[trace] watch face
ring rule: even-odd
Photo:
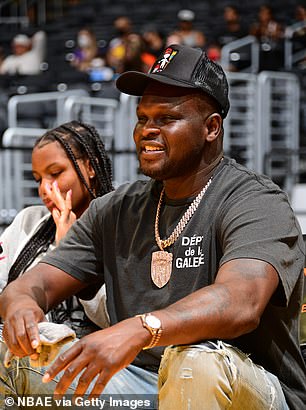
[[[161,322],[156,316],[152,315],[148,315],[147,317],[146,315],[145,321],[147,324],[149,326],[154,329],[159,329],[161,326]]]

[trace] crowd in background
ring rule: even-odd
[[[69,88],[85,88],[92,96],[118,99],[120,94],[115,86],[115,80],[120,73],[129,70],[138,70],[147,72],[157,57],[170,44],[184,44],[205,50],[210,59],[221,64],[226,71],[242,71],[249,63],[251,53],[232,53],[239,57],[228,61],[226,65],[221,60],[222,48],[228,44],[251,35],[257,38],[259,46],[259,70],[284,70],[284,46],[286,29],[296,23],[301,23],[301,30],[296,32],[294,40],[295,49],[306,50],[306,1],[300,0],[290,7],[284,18],[284,8],[273,8],[266,2],[252,8],[252,15],[245,16],[242,5],[230,3],[218,8],[210,6],[210,13],[206,14],[198,8],[177,8],[175,13],[160,12],[151,18],[141,18],[135,13],[115,13],[107,20],[103,12],[102,2],[97,5],[100,14],[91,19],[82,18],[79,10],[76,23],[70,24],[68,15],[60,21],[55,21],[52,30],[49,24],[37,26],[33,25],[26,30],[17,29],[9,33],[3,32],[4,26],[0,26],[3,34],[0,39],[0,146],[1,136],[8,125],[7,109],[9,98],[17,94],[57,91],[63,91]],[[302,76],[306,66],[306,60],[302,59],[295,67]],[[84,2],[84,13],[94,10],[88,2]],[[77,0],[67,3],[73,8],[83,4]],[[159,18],[162,14],[163,24]]]
[[[135,30],[132,19],[128,16],[120,15],[113,20],[113,29],[114,35],[108,42],[99,40],[94,30],[89,27],[80,27],[72,44],[74,45],[66,57],[72,67],[81,72],[88,74],[93,81],[111,80],[115,75],[131,69],[140,70],[146,72],[165,46],[172,44],[184,44],[204,49],[212,60],[220,62],[222,47],[235,40],[240,39],[250,34],[256,37],[260,45],[260,70],[266,69],[277,70],[283,68],[283,44],[286,25],[275,17],[273,10],[269,5],[263,4],[259,8],[252,24],[246,26],[238,8],[233,5],[226,5],[223,10],[223,21],[217,32],[213,35],[194,26],[196,15],[193,10],[181,9],[176,16],[176,28],[168,32],[162,32],[154,22],[145,22],[141,30]],[[46,40],[40,32],[31,37],[20,33],[12,39],[11,55],[5,55],[4,49],[0,54],[0,74],[38,74],[42,68],[43,61],[48,58],[48,52]],[[293,17],[289,24],[306,20],[306,5],[300,2],[291,13]],[[306,27],[299,34],[300,47],[306,47]],[[224,69],[231,71],[239,71],[241,64],[237,61]]]

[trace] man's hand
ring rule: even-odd
[[[32,355],[40,343],[37,325],[38,323],[46,320],[44,312],[48,312],[62,301],[84,289],[87,285],[55,267],[40,262],[34,267],[12,282],[6,287],[0,295],[0,316],[4,322],[4,338],[9,349],[15,356],[21,357]],[[61,286],[57,286],[60,282]]]
[[[3,329],[3,336],[8,348],[12,354],[19,357],[30,356],[36,353],[36,350],[40,343],[38,328],[36,323],[46,320],[44,313],[37,305],[35,302],[28,298],[23,298],[14,303],[9,306]]]
[[[147,343],[151,336],[149,332],[143,328],[139,318],[130,318],[119,323],[109,328],[98,331],[84,337],[73,345],[70,349],[59,355],[55,362],[52,364],[43,378],[43,383],[52,380],[60,371],[64,370],[64,373],[56,387],[55,394],[64,394],[72,382],[75,377],[83,371],[82,375],[78,382],[75,395],[84,395],[93,379],[98,376],[94,386],[89,393],[92,395],[100,395],[105,386],[114,374],[131,363],[139,352]]]

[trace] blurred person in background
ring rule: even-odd
[[[88,28],[83,28],[78,31],[77,36],[77,46],[73,53],[71,61],[71,65],[77,69],[81,71],[88,71],[91,65],[92,60],[95,58],[100,57],[99,47],[98,46],[96,36],[94,32]]]
[[[182,45],[183,43],[183,39],[181,35],[177,32],[172,32],[167,35],[165,41],[165,47],[170,46],[172,44],[177,44]]]
[[[293,22],[294,23],[302,22],[306,22],[306,3],[300,3],[296,5],[295,10],[295,18]]]
[[[222,49],[220,45],[217,41],[211,41],[208,45],[206,49],[206,52],[209,59],[215,62],[220,63],[221,57],[221,53]]]
[[[221,47],[231,42],[241,38],[248,35],[248,31],[246,27],[244,27],[242,22],[240,13],[237,7],[232,5],[228,5],[224,7],[223,14],[223,23],[220,27],[219,33],[217,34],[216,38]]]
[[[113,21],[114,35],[109,42],[107,49],[106,57],[107,63],[117,73],[123,72],[124,68],[124,64],[127,44],[129,37],[133,32],[132,22],[130,18],[126,16],[119,16]]]
[[[122,61],[122,66],[121,68],[122,72],[130,70],[146,71],[146,67],[143,60],[144,45],[144,41],[140,34],[135,33],[131,33],[128,37],[125,42],[125,52],[124,57]]]
[[[280,69],[283,65],[283,46],[284,28],[274,17],[272,8],[268,4],[264,4],[259,7],[257,21],[250,25],[249,34],[250,34],[256,37],[259,42],[261,47],[260,54],[260,70],[274,70]]]
[[[0,67],[0,74],[5,74],[14,75],[18,74],[23,75],[35,75],[41,73],[41,66],[46,54],[46,35],[44,31],[37,31],[31,38],[25,34],[19,34],[14,37],[12,41],[12,54],[4,58]]]
[[[226,5],[223,10],[223,21],[215,35],[213,40],[207,48],[207,53],[212,61],[220,62],[221,58],[222,48],[226,45],[232,42],[244,37],[248,35],[248,29],[244,27],[242,22],[240,13],[237,7],[230,5]],[[228,71],[238,71],[244,67],[244,61],[241,61],[239,57],[236,61],[230,61],[224,69]]]
[[[182,9],[177,13],[178,24],[178,28],[171,33],[170,32],[170,36],[174,34],[179,36],[181,40],[179,44],[186,45],[192,47],[198,47],[203,49],[206,43],[206,39],[203,32],[194,28],[195,13],[191,10],[187,9]],[[172,39],[168,40],[168,44],[171,44]]]
[[[109,42],[106,53],[106,63],[114,70],[115,74],[119,74],[128,70],[147,71],[147,56],[143,54],[145,50],[145,43],[144,38],[133,30],[133,25],[131,19],[126,16],[120,16],[114,20],[115,35]]]
[[[144,67],[144,72],[148,71],[155,61],[157,57],[161,54],[164,48],[165,40],[164,34],[154,25],[150,24],[144,26],[142,32],[142,36],[144,43],[144,49],[142,55],[142,59]]]
[[[305,52],[306,46],[306,3],[300,3],[296,5],[294,13],[294,18],[290,25],[295,25],[295,28],[292,40],[292,43],[294,52],[301,52],[301,53]],[[306,69],[306,57],[302,57],[300,61],[298,62],[297,67],[300,69]]]
[[[112,69],[106,65],[105,59],[102,51],[99,47],[95,33],[91,29],[87,28],[83,28],[78,31],[77,37],[77,47],[70,57],[70,62],[73,67],[79,71],[87,73],[92,81],[101,81],[105,80],[108,81],[112,79],[114,73]]]
[[[270,39],[277,40],[283,37],[283,29],[281,25],[274,17],[272,9],[269,5],[265,4],[260,6],[258,12],[257,21],[252,24],[250,28],[250,33],[255,36],[260,40],[265,41],[263,40]]]

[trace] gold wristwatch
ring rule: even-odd
[[[152,337],[151,341],[148,346],[143,347],[143,350],[149,349],[155,347],[158,343],[160,339],[162,332],[161,322],[159,318],[158,318],[154,315],[150,313],[148,313],[144,314],[136,315],[136,317],[140,317],[143,327],[145,328],[151,333]]]

